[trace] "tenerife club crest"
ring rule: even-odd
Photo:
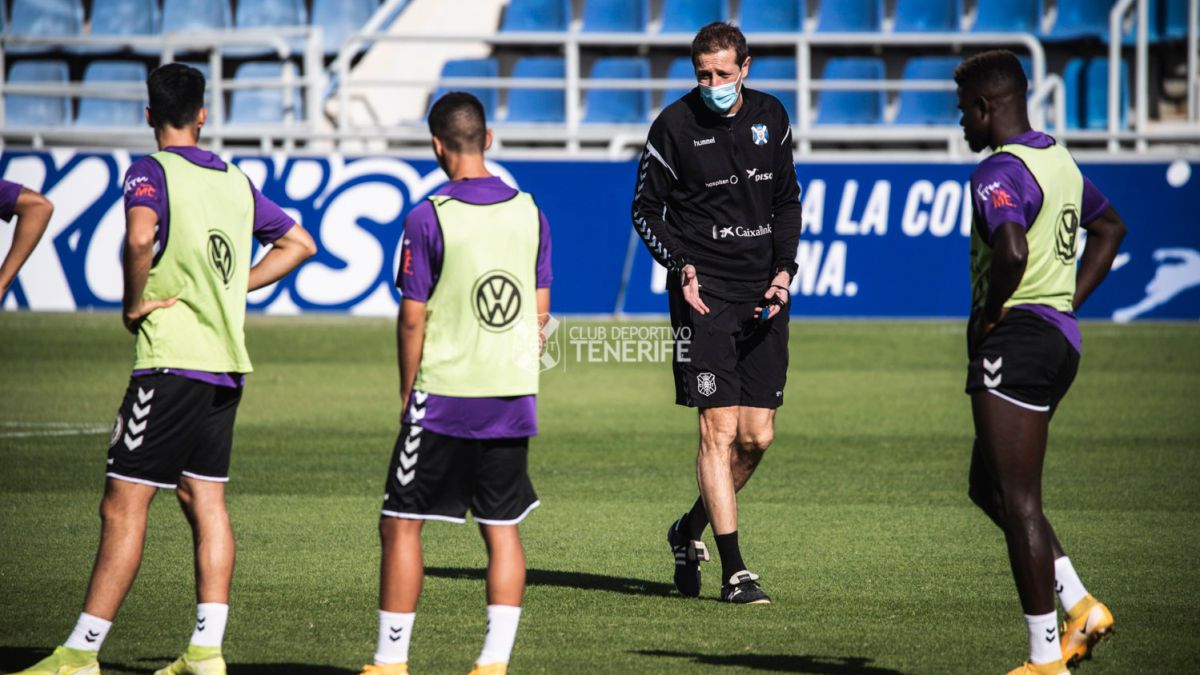
[[[232,244],[226,234],[218,230],[209,230],[208,255],[210,263],[221,278],[224,285],[228,286],[234,272],[234,256]]]
[[[767,143],[769,139],[768,130],[765,124],[757,123],[751,127],[752,139],[755,145],[763,145]]]
[[[472,293],[474,312],[481,326],[487,330],[495,332],[501,332],[509,329],[520,315],[522,301],[519,282],[511,275],[501,270],[493,270],[482,275],[475,284]]]
[[[702,395],[708,397],[715,393],[717,388],[716,376],[710,372],[700,372],[697,377],[697,390]]]

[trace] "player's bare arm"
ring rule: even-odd
[[[41,194],[27,188],[22,188],[14,210],[18,218],[10,249],[0,268],[0,299],[5,295],[20,269],[34,249],[45,230],[53,212],[53,204]]]
[[[400,387],[401,407],[401,416],[407,410],[421,358],[425,335],[426,303],[404,298],[401,302],[397,324],[397,347]],[[546,298],[548,308],[548,288]]]
[[[989,278],[988,295],[982,312],[975,327],[977,338],[982,338],[1006,315],[1004,304],[1018,288],[1026,268],[1028,255],[1028,244],[1024,228],[1014,223],[1004,223],[993,234],[993,255]],[[978,339],[971,342],[978,344]]]
[[[282,236],[273,243],[271,248],[249,272],[248,283],[248,290],[253,291],[273,283],[284,277],[298,266],[317,252],[316,244],[309,233],[297,222]]]
[[[538,288],[536,291],[537,313],[537,319],[539,347],[539,355],[545,352],[545,327],[550,318],[550,288]]]
[[[1083,226],[1088,234],[1087,240],[1076,275],[1076,290],[1073,301],[1074,310],[1078,310],[1094,290],[1103,280],[1110,270],[1126,232],[1126,225],[1111,205],[1099,217]]]
[[[149,314],[155,310],[173,305],[177,298],[148,299],[143,297],[150,269],[153,264],[155,231],[158,220],[157,214],[149,207],[137,206],[127,210],[126,218],[127,228],[123,258],[124,277],[125,281],[123,301],[123,319],[126,329],[135,334],[141,321]]]

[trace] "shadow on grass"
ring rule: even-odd
[[[526,580],[528,586],[553,586],[586,590],[605,591],[640,596],[669,596],[673,589],[673,584],[638,579],[578,572],[537,569],[528,569]],[[426,569],[427,576],[452,579],[484,579],[487,571],[481,568],[465,568],[431,567]]]
[[[339,668],[323,665],[280,663],[244,664],[230,663],[227,671],[231,675],[356,675],[359,671]],[[40,647],[22,647],[0,646],[0,673],[12,673],[30,666],[49,655],[53,650]],[[174,656],[136,658],[136,665],[115,663],[102,660],[102,667],[105,673],[111,669],[129,673],[150,674],[174,660]]]
[[[774,654],[758,654],[754,653],[719,655],[700,654],[662,650],[638,650],[631,652],[639,655],[684,659],[698,665],[738,667],[766,671],[794,673],[803,673],[813,675],[904,675],[899,671],[870,665],[873,659],[862,657],[841,657],[806,655]]]

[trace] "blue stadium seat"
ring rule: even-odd
[[[80,0],[13,0],[12,6],[11,23],[9,27],[10,34],[33,37],[76,37],[81,34],[84,16],[83,7]],[[5,50],[11,53],[28,53],[50,51],[46,46],[5,45]]]
[[[161,16],[157,0],[92,0],[90,36],[155,36],[160,32]],[[79,52],[120,51],[121,48],[96,47],[78,49]],[[156,54],[160,51],[153,49],[138,49],[139,54]]]
[[[505,11],[500,31],[567,31],[571,18],[570,0],[511,0]]]
[[[498,76],[498,66],[496,60],[491,58],[448,60],[443,66],[441,77],[449,77],[494,78]],[[430,108],[435,101],[445,94],[451,91],[464,91],[475,95],[481,102],[485,110],[485,115],[488,120],[492,120],[497,106],[497,90],[493,87],[469,87],[454,85],[446,85],[438,87],[430,102]]]
[[[796,60],[792,57],[759,57],[752,59],[750,73],[752,78],[762,80],[791,80],[795,82],[797,78]],[[796,120],[796,113],[797,93],[796,89],[762,88],[763,91],[776,97],[784,106],[791,121]]]
[[[162,29],[163,33],[174,32],[216,30],[226,29],[232,25],[232,17],[228,0],[163,0]]]
[[[1105,130],[1108,123],[1108,77],[1109,69],[1108,58],[1076,58],[1069,60],[1064,69],[1063,75],[1066,91],[1066,105],[1067,127],[1073,129]],[[1122,60],[1120,84],[1120,127],[1125,128],[1128,122],[1129,102],[1129,76],[1127,64]]]
[[[648,119],[650,104],[649,90],[631,89],[627,90],[600,89],[588,91],[586,111],[583,121],[587,123],[645,123]],[[649,77],[650,70],[648,61],[644,58],[630,57],[608,57],[596,59],[591,70],[590,77],[597,79],[645,79]]]
[[[896,0],[894,15],[894,30],[898,32],[956,32],[960,29],[959,22],[963,12],[962,0]]]
[[[561,89],[509,89],[507,122],[532,123],[561,123],[565,121],[565,91]],[[515,63],[512,75],[515,78],[563,78],[565,74],[565,65],[563,57],[522,57]]]
[[[1188,0],[1152,0],[1151,9],[1151,25],[1155,28],[1151,32],[1151,36],[1156,39],[1173,41],[1186,39],[1188,35]]]
[[[977,6],[978,10],[972,30],[976,32],[1027,32],[1036,34],[1040,32],[1041,19],[1043,15],[1043,0],[1007,0],[1003,2],[980,2]]]
[[[823,91],[818,98],[816,124],[826,125],[861,124],[878,124],[882,122],[885,103],[885,93],[879,89],[859,91]],[[833,80],[882,80],[885,74],[884,64],[880,59],[863,57],[843,57],[830,59],[823,69],[822,79]]]
[[[690,57],[681,57],[672,61],[669,65],[666,77],[670,79],[691,80],[693,87],[685,88],[664,90],[661,107],[664,108],[690,92],[695,85],[695,69]]]
[[[9,126],[27,126],[60,127],[69,124],[71,117],[71,100],[64,96],[32,96],[8,94],[5,98],[5,123]],[[60,61],[21,61],[12,65],[8,78],[9,83],[47,84],[68,82],[69,74],[67,63]]]
[[[1108,35],[1108,19],[1115,0],[1058,0],[1057,16],[1053,28],[1042,37],[1051,40],[1070,40],[1088,38],[1097,38],[1106,39]]]
[[[649,0],[586,0],[582,18],[582,31],[587,32],[644,32],[649,19]]]
[[[956,125],[961,117],[957,107],[957,95],[952,89],[947,91],[902,91],[899,96],[897,116],[893,123],[908,125]],[[919,57],[908,60],[901,75],[903,80],[933,80],[941,82],[952,82],[954,70],[961,60],[956,57]]]
[[[301,90],[297,88],[293,93],[291,106],[287,106],[284,101],[284,90],[280,88],[235,89],[232,94],[228,119],[229,125],[276,125],[284,122],[286,112],[290,111],[295,113],[293,120],[300,120],[303,107]],[[283,75],[283,64],[279,62],[247,62],[238,67],[234,76],[234,80],[278,80]]]
[[[144,101],[81,97],[78,115],[74,122],[76,126],[98,126],[102,127],[123,126],[145,126],[144,109],[146,105]],[[143,84],[147,75],[145,65],[139,62],[119,62],[95,61],[88,65],[83,76],[84,83],[114,82]]]
[[[324,51],[327,56],[337,53],[345,39],[351,34],[360,31],[379,6],[378,0],[313,0],[311,24],[323,28]]]
[[[800,32],[803,27],[803,0],[741,0],[738,16],[738,23],[743,32]]]
[[[875,32],[881,30],[883,13],[883,0],[825,0],[820,5],[818,12],[817,32]]]
[[[288,27],[303,27],[307,25],[307,11],[304,0],[256,0],[238,2],[235,17],[235,26],[239,29],[264,29]],[[265,44],[224,48],[226,54],[234,56],[268,56],[275,53],[275,49]],[[304,41],[301,37],[290,40],[290,47],[299,52],[304,46]]]
[[[705,25],[714,21],[724,20],[728,16],[725,0],[664,0],[662,10],[661,33],[686,33],[693,34]]]

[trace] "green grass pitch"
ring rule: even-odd
[[[541,435],[531,446],[531,473],[544,504],[523,525],[530,570],[525,609],[512,664],[513,673],[783,672],[825,674],[1004,673],[1026,656],[1025,629],[1000,534],[965,497],[971,432],[960,322],[794,322],[790,379],[774,445],[740,500],[744,555],[776,602],[768,607],[731,607],[717,603],[719,564],[705,565],[704,598],[690,601],[673,594],[665,529],[694,499],[694,413],[672,405],[671,381],[666,364],[579,364],[568,346],[566,363],[542,376]],[[398,423],[393,322],[383,320],[251,317],[247,337],[255,363],[237,425],[229,502],[240,547],[225,651],[234,674],[357,673],[374,649],[378,553],[376,526],[384,476]],[[1085,325],[1081,373],[1052,426],[1045,482],[1047,511],[1086,585],[1116,613],[1117,634],[1077,671],[1087,675],[1200,672],[1200,582],[1200,325]],[[98,512],[109,429],[127,380],[132,347],[115,314],[46,315],[5,313],[0,325],[0,673],[26,666],[67,637],[80,607],[98,535]],[[190,536],[171,493],[163,492],[152,508],[144,566],[101,655],[105,673],[150,673],[183,650],[194,621]],[[433,522],[426,528],[427,579],[412,644],[411,665],[417,674],[467,672],[484,633],[483,549],[475,528]]]

